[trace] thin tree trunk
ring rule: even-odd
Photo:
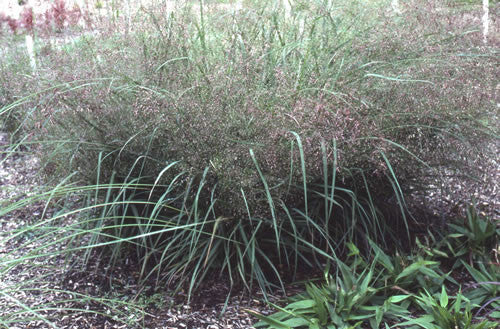
[[[483,0],[483,14],[482,18],[483,28],[483,43],[486,44],[487,44],[488,40],[489,26],[489,0]]]
[[[28,55],[30,60],[30,65],[33,71],[36,71],[37,67],[35,55],[34,46],[34,40],[32,35],[28,33],[27,33],[25,37],[25,42],[27,50]]]

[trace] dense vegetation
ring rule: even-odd
[[[41,160],[41,181],[37,194],[2,203],[1,216],[40,202],[57,211],[50,215],[45,213],[7,240],[20,240],[20,248],[32,248],[25,257],[0,262],[0,278],[29,260],[64,256],[71,270],[102,264],[111,283],[115,267],[130,261],[139,269],[138,286],[168,286],[188,290],[188,301],[204,280],[221,275],[232,288],[268,293],[295,279],[298,272],[325,270],[321,283],[307,283],[306,292],[271,318],[255,314],[271,327],[348,328],[398,325],[428,328],[493,328],[485,316],[498,319],[498,235],[498,224],[478,213],[492,210],[475,207],[472,191],[451,200],[450,178],[470,185],[498,157],[497,52],[493,42],[484,45],[477,20],[479,5],[455,1],[405,1],[397,12],[387,0],[357,1],[296,1],[290,9],[270,1],[244,1],[240,9],[219,3],[189,2],[176,5],[172,12],[161,6],[141,7],[135,14],[123,15],[120,6],[108,8],[106,20],[56,1],[42,22],[25,12],[19,21],[0,16],[2,48],[0,102],[3,128],[13,136],[4,153],[30,152]],[[24,33],[36,36],[35,64],[22,43]],[[474,289],[463,290],[454,273],[465,273],[477,283]],[[73,22],[86,16],[88,27],[80,32]],[[71,33],[79,35],[70,43],[56,41]],[[17,318],[1,315],[0,323],[17,322]],[[56,251],[44,252],[45,246],[60,245]]]

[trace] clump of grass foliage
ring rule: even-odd
[[[0,71],[4,125],[18,134],[14,145],[21,145],[41,158],[48,185],[65,180],[56,191],[77,199],[76,210],[62,210],[62,214],[77,214],[76,226],[53,229],[70,231],[67,250],[84,250],[76,257],[85,263],[98,254],[115,266],[132,255],[139,265],[141,282],[187,284],[190,295],[212,273],[225,273],[231,282],[252,291],[255,285],[264,291],[283,286],[283,267],[291,278],[299,267],[316,268],[347,252],[346,241],[368,247],[371,240],[383,247],[406,247],[415,223],[426,223],[433,218],[416,215],[406,200],[415,189],[425,192],[424,183],[450,173],[476,173],[497,135],[497,105],[491,101],[496,87],[496,50],[481,45],[477,30],[463,25],[443,1],[409,1],[402,16],[390,12],[389,1],[297,1],[290,12],[270,1],[246,2],[241,10],[222,9],[213,4],[184,3],[171,13],[156,7],[140,9],[128,34],[112,28],[81,37],[70,45],[52,46],[39,39],[36,73],[31,71],[28,58],[15,43],[16,36],[2,36],[12,40],[12,47],[3,50]],[[428,10],[439,4],[441,11]]]
[[[15,226],[15,230],[1,233],[0,240],[2,251],[0,258],[0,327],[6,328],[35,326],[41,328],[61,328],[68,324],[75,325],[88,325],[96,320],[100,323],[116,324],[130,328],[144,328],[141,324],[147,314],[144,310],[145,305],[133,300],[133,296],[124,296],[117,292],[113,295],[97,293],[93,286],[78,286],[78,278],[71,280],[71,273],[79,270],[79,266],[73,263],[73,259],[86,257],[88,251],[99,246],[85,239],[94,232],[82,229],[86,222],[73,221],[74,214],[83,211],[70,208],[73,203],[68,197],[74,196],[76,192],[85,193],[85,189],[72,187],[64,181],[58,186],[37,188],[29,195],[19,195],[0,202],[0,221],[3,228]],[[24,225],[8,223],[16,220],[22,221]],[[3,156],[13,154],[8,152],[1,152]],[[27,216],[26,209],[37,209],[30,212]]]

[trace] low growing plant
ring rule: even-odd
[[[498,264],[478,262],[474,267],[462,261],[463,265],[475,281],[464,293],[474,304],[481,306],[480,310],[478,310],[476,314],[485,314],[490,313],[490,317],[497,319],[500,319],[500,269]]]
[[[453,278],[442,272],[439,262],[426,259],[418,255],[401,255],[397,253],[393,256],[386,255],[381,248],[370,240],[370,246],[375,254],[373,261],[378,263],[383,269],[380,274],[386,288],[386,294],[391,296],[394,291],[400,290],[408,294],[417,292],[420,289],[427,289],[434,292],[447,281],[456,282]]]
[[[448,235],[448,239],[453,239],[452,244],[454,247],[454,257],[459,258],[460,256],[467,255],[469,263],[476,261],[483,261],[494,249],[498,245],[500,238],[500,230],[494,222],[486,218],[482,218],[473,206],[470,206],[467,210],[467,215],[462,225],[451,223],[447,226],[451,227],[452,233]]]
[[[490,256],[494,256],[495,251],[498,247],[498,242],[500,238],[500,230],[491,219],[481,217],[473,206],[468,206],[466,213],[466,217],[462,220],[458,220],[447,224],[447,233],[437,233],[441,236],[436,238],[436,234],[429,231],[422,242],[417,237],[416,242],[419,253],[431,259],[444,260],[452,265],[452,269],[456,269],[462,266],[465,259],[470,265],[477,263],[489,262]]]
[[[425,313],[426,315],[398,324],[404,327],[417,325],[415,326],[428,329],[442,328],[440,329],[473,329],[496,328],[498,324],[485,320],[477,323],[477,318],[473,316],[471,309],[475,305],[460,292],[454,297],[455,301],[451,304],[446,288],[442,285],[441,293],[436,295],[432,295],[426,290],[419,295],[414,297],[417,304]]]
[[[387,298],[380,294],[385,288],[381,274],[376,270],[377,256],[371,266],[367,266],[356,248],[351,244],[351,254],[354,258],[350,266],[337,259],[335,263],[336,267],[336,272],[335,276],[329,274],[327,269],[325,276],[326,282],[319,286],[309,282],[306,286],[306,292],[293,298],[294,301],[283,308],[273,305],[280,311],[270,316],[264,316],[255,312],[248,311],[261,320],[255,327],[284,328],[357,328],[364,324],[374,329],[379,327],[383,322],[387,326],[391,321],[407,314],[409,304],[407,300],[410,295],[394,295]]]

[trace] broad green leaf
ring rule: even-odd
[[[414,319],[409,319],[408,321],[400,323],[392,327],[399,327],[411,325],[418,325],[423,328],[428,329],[438,329],[434,323],[433,324],[434,318],[432,315],[424,315],[424,316]]]
[[[294,328],[303,326],[307,326],[311,324],[311,320],[307,320],[306,318],[293,318],[282,322],[283,324],[292,328]]]
[[[401,305],[393,304],[388,304],[388,306],[386,310],[385,309],[385,314],[390,315],[396,316],[400,316],[405,314],[409,314],[410,313],[408,310],[409,304],[405,302],[404,301]]]
[[[418,263],[414,263],[404,269],[396,278],[396,282],[400,280],[400,279],[408,276],[418,271],[421,266],[422,265]]]
[[[355,329],[359,327],[363,322],[364,321],[360,321],[351,326],[347,327],[347,329]]]
[[[382,320],[383,315],[384,315],[383,309],[384,308],[380,307],[376,309],[375,316],[376,327],[372,329],[380,328],[379,327]]]
[[[390,257],[385,253],[384,253],[380,247],[376,245],[373,241],[369,239],[369,243],[371,247],[375,252],[375,259],[377,259],[388,271],[392,273],[394,270],[394,266],[392,262]]]
[[[315,309],[318,317],[321,324],[323,324],[327,323],[328,319],[328,312],[324,304],[324,302],[320,303],[317,303]]]
[[[371,318],[375,315],[373,314],[354,314],[352,315],[348,315],[347,318],[349,321],[352,320],[363,320]]]
[[[393,296],[392,296],[387,299],[388,303],[397,303],[406,299],[412,296],[410,295],[395,295]]]
[[[433,251],[432,252],[436,255],[446,258],[450,257],[448,255],[448,254],[435,248],[431,250]]]
[[[496,319],[500,319],[500,311],[495,311],[491,313],[490,316],[491,318]]]
[[[340,271],[341,269],[342,276],[342,280],[345,286],[346,287],[344,287],[346,291],[350,291],[354,285],[355,279],[354,275],[349,267],[345,264],[339,261],[338,264]]]
[[[314,318],[311,321],[310,325],[309,323],[309,329],[321,329],[319,324],[318,319]]]
[[[334,324],[338,326],[343,326],[345,324],[342,318],[337,314],[330,314],[331,319]]]
[[[291,303],[285,307],[285,309],[294,310],[304,309],[313,308],[316,304],[316,302],[312,299],[304,299],[306,300],[302,300],[295,302]]]
[[[489,278],[484,274],[486,273],[482,273],[476,269],[472,267],[468,264],[462,260],[462,263],[466,268],[470,274],[474,279],[477,282],[484,282],[489,281]]]
[[[433,270],[429,268],[425,267],[421,267],[420,269],[419,267],[419,271],[423,274],[427,275],[428,277],[442,279],[442,275],[440,275]]]
[[[245,312],[249,313],[259,319],[260,321],[253,326],[258,327],[262,327],[267,325],[277,329],[290,329],[290,326],[288,326],[282,322],[267,316],[265,316],[253,310],[246,309]]]
[[[452,238],[454,239],[463,237],[465,235],[463,234],[458,233],[455,233],[447,235],[447,237]]]
[[[454,305],[453,306],[454,312],[457,313],[460,311],[461,305],[462,296],[461,291],[461,287],[459,291],[457,294]]]
[[[373,275],[373,273],[372,269],[370,269],[363,280],[360,286],[360,294],[365,295],[368,289],[368,287]]]

